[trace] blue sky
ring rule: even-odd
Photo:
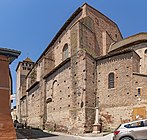
[[[19,58],[12,63],[10,67],[12,72],[13,80],[13,92],[17,91],[16,90],[16,75],[15,70],[17,65],[19,61],[21,61],[27,57],[30,57],[34,61],[36,61],[58,31],[64,23],[76,9],[82,5],[86,2],[104,14],[117,23],[122,33],[123,37],[125,37],[141,32],[147,32],[147,0],[0,0],[0,47],[14,49],[18,50],[22,52]]]

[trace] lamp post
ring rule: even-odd
[[[96,94],[95,92],[95,121],[93,125],[93,132],[91,132],[96,134],[100,133],[101,124],[99,122],[99,106],[98,108],[99,104],[99,101],[97,101]]]
[[[96,109],[95,114],[95,123],[93,125],[93,132],[91,133],[96,133],[96,134],[100,133],[100,128],[101,126],[99,122],[99,108],[98,107],[94,108]]]

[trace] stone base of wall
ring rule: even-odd
[[[95,109],[90,108],[86,108],[85,110],[86,114],[85,112],[86,116],[85,114],[86,118],[86,121],[84,127],[85,129],[85,133],[91,133],[93,130],[93,126],[95,119]]]
[[[56,131],[60,132],[64,132],[67,133],[68,132],[68,128],[66,126],[60,125],[56,125]]]
[[[68,128],[66,126],[62,125],[58,125],[52,122],[46,122],[45,127],[46,130],[51,131],[65,132],[66,134],[68,132]]]
[[[147,108],[147,106],[144,104],[141,105],[127,106],[118,107],[108,108],[101,109],[103,110],[100,112],[100,117],[102,121],[103,126],[103,130],[105,131],[109,131],[108,130],[110,131],[113,130],[117,127],[118,127],[119,124],[126,123],[132,121],[133,121],[133,109],[136,108],[143,108],[141,107]],[[134,119],[137,120],[137,119],[138,118]]]
[[[72,134],[82,134],[86,132],[84,130],[86,129],[83,127],[73,127],[69,128],[66,126],[58,124],[56,124],[52,122],[46,122],[45,127],[46,130],[49,131],[54,131],[67,133]]]

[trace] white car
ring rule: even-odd
[[[139,120],[127,123],[122,124],[114,131],[114,135],[113,140],[147,140],[147,119],[143,119],[145,120]]]

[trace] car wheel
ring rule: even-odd
[[[134,139],[128,136],[126,136],[120,139],[121,140],[132,140]]]

